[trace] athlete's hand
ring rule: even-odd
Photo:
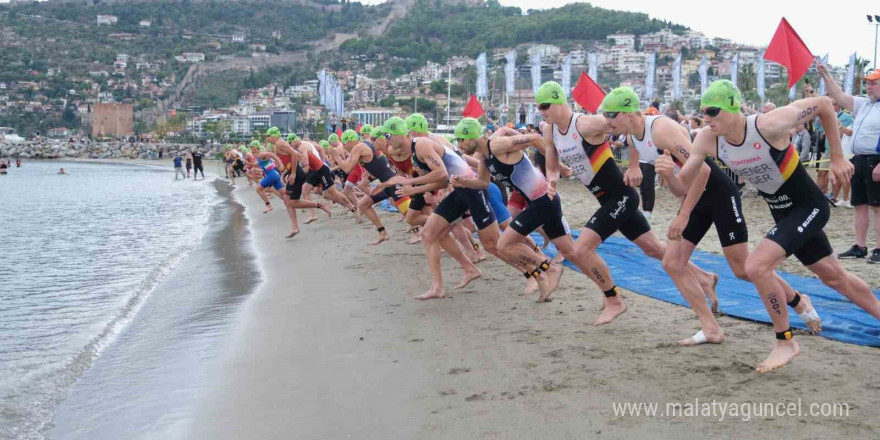
[[[844,182],[849,182],[854,172],[854,168],[853,164],[842,156],[838,157],[832,157],[830,167],[829,179],[832,185],[842,184]],[[876,173],[876,167],[873,174],[872,172],[872,176],[877,182]]]
[[[643,177],[641,171],[638,167],[628,167],[624,175],[624,183],[629,186],[638,187],[641,183]]]
[[[550,200],[553,200],[557,192],[557,188],[558,182],[557,180],[552,180],[548,182],[547,194]]]
[[[458,176],[452,174],[449,178],[449,182],[453,187],[460,188],[467,188],[466,181],[467,179],[463,179]]]
[[[404,184],[406,178],[403,177],[398,175],[393,177],[385,182],[386,185],[389,186],[397,184]]]
[[[386,187],[382,184],[380,183],[374,188],[369,191],[370,196],[373,196],[378,194],[384,191]]]
[[[880,163],[878,163],[878,165],[873,169],[872,174],[872,180],[875,182],[880,182]]]
[[[826,79],[830,79],[830,74],[825,64],[817,59],[815,62],[816,64],[817,71],[820,75]]]
[[[573,173],[572,168],[564,164],[560,164],[559,172],[562,177],[567,177],[565,178],[571,177]]]
[[[664,177],[668,178],[674,174],[674,163],[671,154],[668,150],[664,150],[662,155],[657,158],[654,165],[657,173]]]
[[[414,195],[413,188],[412,186],[406,185],[399,185],[396,194],[401,197],[406,196],[410,196]]]
[[[688,217],[677,215],[670,224],[668,228],[667,235],[668,239],[673,240],[681,240],[683,231],[687,225],[688,221]]]

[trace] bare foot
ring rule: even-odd
[[[678,346],[694,346],[708,343],[715,344],[720,344],[726,339],[720,329],[708,332],[700,331],[692,337],[677,342]]]
[[[797,342],[793,339],[788,340],[776,340],[775,345],[773,349],[766,360],[761,363],[756,369],[758,373],[765,373],[781,367],[787,364],[796,356],[800,353],[799,346]]]
[[[382,231],[384,232],[379,233],[379,237],[377,238],[375,242],[372,243],[372,245],[377,245],[389,239],[389,235],[386,231]]]
[[[703,290],[706,297],[710,300],[711,304],[711,310],[713,313],[718,313],[719,306],[716,294],[716,288],[719,280],[719,276],[713,273],[709,273],[710,277],[706,279],[701,282],[701,286]]]
[[[551,291],[555,291],[558,287],[564,270],[564,266],[557,264],[551,264],[551,266],[545,274],[549,275],[549,279]]]
[[[822,321],[815,310],[808,295],[801,293],[800,292],[801,300],[795,310],[805,323],[812,334],[819,334],[822,330]]]
[[[424,300],[445,298],[445,291],[442,287],[438,288],[433,287],[428,291],[421,295],[414,297],[415,299]]]
[[[414,244],[422,241],[422,236],[421,238],[420,234],[416,233],[406,242],[409,244]]]
[[[594,326],[604,325],[610,323],[618,316],[624,313],[627,308],[626,304],[618,298],[612,300],[605,303],[601,314],[596,318],[592,324]]]
[[[477,268],[475,272],[465,272],[462,280],[459,284],[454,287],[457,289],[461,289],[465,287],[472,281],[477,279],[481,277],[481,273]]]
[[[332,212],[328,206],[323,204],[320,207],[320,209],[324,211],[328,215],[328,219],[332,217]]]
[[[526,283],[524,291],[524,294],[528,296],[535,292],[539,288],[538,283],[536,279],[532,277],[529,277]]]
[[[298,230],[294,230],[289,234],[284,238],[292,238],[301,232],[299,231],[301,230],[296,229]]]
[[[273,208],[270,203],[270,205],[267,205],[265,210],[262,212],[265,214],[270,212],[274,209]]]
[[[309,224],[317,220],[317,217],[309,217],[305,222],[305,224]]]

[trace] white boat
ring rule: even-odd
[[[5,142],[17,144],[24,141],[25,139],[17,134],[15,128],[5,127],[0,127],[0,141],[5,141]]]

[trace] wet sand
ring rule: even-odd
[[[244,184],[233,194],[245,205],[264,281],[245,305],[240,322],[227,344],[222,366],[210,376],[214,385],[198,410],[188,438],[418,439],[651,438],[699,439],[708,438],[872,438],[880,428],[880,388],[873,376],[880,354],[876,348],[854,346],[817,337],[798,336],[802,352],[789,367],[762,376],[753,371],[772,347],[773,334],[770,326],[728,317],[718,318],[728,338],[723,345],[686,348],[672,345],[699,329],[691,310],[623,291],[630,310],[607,327],[590,327],[601,303],[601,294],[584,276],[568,270],[552,303],[536,304],[533,297],[522,297],[523,276],[492,258],[479,265],[485,276],[459,292],[452,289],[459,276],[450,258],[442,260],[449,297],[424,303],[411,298],[427,289],[428,275],[421,244],[410,245],[396,214],[380,213],[393,238],[377,248],[369,245],[376,233],[368,222],[359,225],[335,207],[333,217],[306,226],[300,213],[302,234],[285,241],[290,223],[278,199],[272,200],[276,210],[263,216],[258,196]],[[849,417],[773,416],[724,416],[663,417],[667,403],[695,402],[798,404],[806,414],[812,403],[848,403]],[[578,182],[566,181],[560,186],[570,224],[581,226],[598,205]],[[745,198],[744,207],[753,246],[770,226],[769,212],[761,199]],[[852,210],[838,208],[827,229],[838,252],[851,245]],[[678,202],[660,190],[652,224],[662,238]],[[615,415],[613,403],[660,403],[657,417]],[[843,263],[876,288],[880,282],[879,271],[862,260]],[[699,248],[718,252],[717,238],[712,230]],[[803,275],[806,271],[792,260],[784,268]]]

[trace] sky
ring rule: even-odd
[[[757,46],[766,46],[772,38],[781,18],[785,17],[814,55],[822,56],[828,52],[830,64],[845,65],[853,52],[857,52],[858,56],[873,60],[875,43],[875,25],[868,23],[866,14],[880,15],[880,0],[845,0],[833,2],[810,2],[783,0],[684,1],[672,0],[591,0],[592,5],[604,8],[646,13],[652,18],[667,20],[704,33],[708,37],[729,38],[735,42]],[[502,5],[519,7],[523,10],[554,8],[575,2],[571,0],[499,0]],[[359,0],[366,4],[380,4],[385,0]]]

